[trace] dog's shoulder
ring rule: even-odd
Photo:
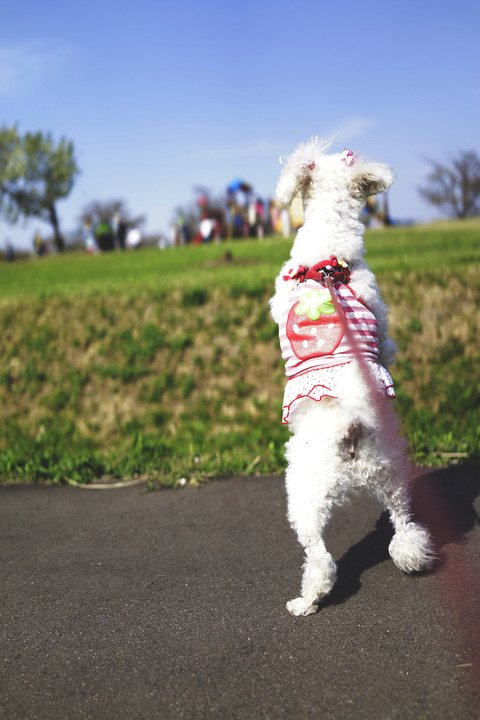
[[[374,275],[367,263],[362,260],[354,265],[350,278],[350,286],[357,297],[368,304],[368,301],[376,298],[379,294],[379,289]]]

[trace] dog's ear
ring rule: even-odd
[[[307,164],[296,165],[293,167],[286,164],[281,173],[276,189],[276,197],[284,206],[290,206],[295,196],[299,194],[304,195],[307,193],[312,179],[312,173],[316,163],[313,160]]]
[[[356,171],[352,181],[352,186],[355,192],[365,197],[379,194],[389,189],[394,180],[394,176],[390,167],[385,164],[373,162],[360,163],[354,167]]]
[[[303,197],[307,196],[315,168],[316,161],[320,156],[331,144],[331,140],[320,140],[315,137],[306,143],[301,143],[293,153],[285,159],[281,160],[283,167],[276,189],[276,195],[279,201],[284,205],[289,206],[296,195],[300,193]]]

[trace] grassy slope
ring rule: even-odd
[[[70,255],[0,266],[0,324],[3,340],[0,361],[0,476],[61,481],[67,477],[82,481],[104,474],[122,476],[146,472],[165,483],[180,477],[253,469],[274,472],[282,467],[282,446],[288,432],[279,423],[283,374],[275,327],[268,315],[268,301],[278,269],[288,254],[289,244],[281,239],[174,249],[160,254],[157,250],[97,256]],[[429,462],[438,451],[463,452],[472,457],[478,452],[480,377],[478,351],[480,276],[479,226],[454,224],[439,227],[392,229],[367,234],[368,258],[391,309],[391,329],[399,347],[398,363],[392,368],[398,395],[397,407],[417,458]],[[224,258],[227,251],[233,254],[233,262]]]

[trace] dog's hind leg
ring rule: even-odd
[[[389,552],[396,566],[403,571],[409,573],[429,569],[433,564],[436,557],[430,535],[424,527],[410,519],[410,504],[406,491],[399,486],[391,490],[383,489],[383,502],[390,515],[391,521],[395,532],[389,546]]]
[[[406,482],[402,479],[406,476],[401,474],[394,468],[385,468],[384,483],[380,482],[377,488],[377,494],[380,500],[389,513],[394,530],[394,535],[389,546],[389,552],[396,566],[403,571],[408,573],[426,570],[432,566],[436,558],[432,541],[429,532],[421,525],[411,520],[410,498],[407,491]]]
[[[381,408],[383,425],[381,432],[373,431],[364,434],[361,444],[362,462],[371,467],[370,475],[375,493],[382,504],[389,513],[394,530],[394,535],[389,546],[389,552],[396,566],[403,571],[408,573],[425,570],[431,567],[436,557],[430,535],[424,527],[411,520],[411,505],[408,490],[408,478],[412,470],[406,456],[404,441],[398,435],[398,421],[390,409],[390,400],[384,398],[385,407]]]
[[[336,565],[331,555],[327,551],[323,541],[320,539],[315,543],[305,546],[305,552],[306,556],[303,568],[302,589],[302,596],[292,600],[287,603],[287,608],[290,613],[294,615],[310,615],[318,611],[320,601],[331,591],[336,579]]]
[[[339,474],[338,462],[335,455],[330,457],[322,452],[322,441],[313,442],[301,436],[294,436],[289,441],[287,451],[289,465],[286,475],[286,484],[288,499],[288,515],[290,523],[305,551],[301,596],[287,603],[287,608],[292,615],[308,615],[316,612],[322,598],[330,592],[336,580],[336,565],[331,555],[326,548],[322,537],[335,500],[334,479]]]

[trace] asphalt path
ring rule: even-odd
[[[285,602],[298,594],[303,554],[285,519],[285,494],[281,477],[236,478],[213,482],[203,487],[149,493],[141,488],[89,491],[65,487],[0,487],[1,574],[0,717],[9,719],[144,718],[315,718],[328,719],[450,718],[471,720],[480,716],[480,687],[478,621],[480,526],[479,467],[423,471],[414,484],[415,512],[434,532],[441,559],[434,573],[404,576],[388,557],[389,522],[375,501],[363,495],[337,512],[327,532],[327,544],[339,565],[339,579],[332,594],[315,616],[293,618],[285,610]]]

